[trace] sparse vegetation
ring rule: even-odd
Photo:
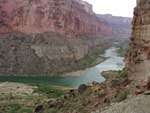
[[[2,94],[4,95],[0,97],[0,99],[2,98],[4,99],[0,101],[0,112],[3,113],[33,113],[34,110],[36,106],[39,102],[44,103],[48,98],[44,96],[41,95],[41,96],[32,95],[28,96],[30,95],[23,96],[13,95],[13,99],[11,95],[11,98],[12,99],[7,99],[10,98],[10,95],[8,94]]]
[[[38,87],[34,89],[34,93],[43,94],[49,98],[56,98],[61,96],[64,95],[65,92],[62,90],[56,89],[52,87],[49,85],[39,85]]]
[[[13,113],[17,113],[15,112],[21,109],[21,105],[19,104],[14,104],[16,103],[8,105],[9,107],[8,108],[8,112]]]
[[[122,78],[126,78],[127,77],[127,73],[125,69],[122,71],[106,71],[102,72],[102,76],[106,79],[114,79],[119,78],[117,79]]]
[[[44,104],[48,99],[60,97],[60,96],[64,95],[65,91],[61,89],[52,87],[53,86],[47,85],[40,85],[42,84],[35,86],[31,89],[33,89],[33,92],[24,94],[25,93],[20,91],[21,88],[22,89],[24,88],[22,87],[21,86],[20,89],[18,89],[15,90],[19,90],[15,92],[16,91],[12,92],[12,91],[9,87],[7,88],[6,86],[7,92],[2,92],[5,90],[0,90],[0,108],[0,113],[33,113],[34,110],[36,106],[40,104]],[[14,86],[11,87],[15,87],[15,84],[19,84],[17,83],[13,83]],[[31,86],[28,87],[31,88]]]
[[[98,49],[94,49],[96,50],[92,52],[94,53],[89,54],[82,59],[76,62],[76,65],[66,68],[66,70],[62,73],[70,72],[74,71],[81,70],[94,66],[102,62],[107,58],[100,56],[100,54],[104,53],[104,50],[100,49],[96,48]]]
[[[125,55],[127,48],[121,47],[120,47],[117,52],[118,52],[119,56],[124,57],[125,57]]]

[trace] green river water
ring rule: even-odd
[[[74,87],[74,88],[79,86],[80,84],[84,84],[89,83],[94,81],[99,82],[103,82],[105,79],[101,76],[101,72],[111,70],[122,70],[124,67],[123,57],[118,56],[116,52],[117,48],[113,47],[107,49],[104,54],[103,54],[100,56],[108,57],[105,61],[97,65],[87,69],[83,70],[83,72],[78,74],[80,74],[80,76],[61,77],[22,77],[8,76],[10,77],[2,76],[0,78],[0,82],[7,82],[5,81],[12,82],[16,82],[36,84],[44,84],[60,86]]]

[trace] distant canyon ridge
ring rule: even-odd
[[[93,12],[92,5],[88,3],[81,0],[1,0],[0,3],[0,74],[5,75],[50,75],[63,72],[68,70],[72,67],[75,67],[80,65],[79,61],[88,55],[93,53],[96,49],[100,48],[101,50],[108,47],[111,44],[112,40],[120,40],[129,39],[131,32],[131,18],[121,17],[117,17],[110,15],[98,15]]]

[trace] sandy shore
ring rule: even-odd
[[[70,72],[63,74],[62,77],[78,77],[82,75],[83,75],[86,70],[95,66],[98,64],[99,64],[105,61],[107,58],[101,56],[97,58],[93,64],[91,64],[91,67],[83,69],[84,70],[81,70]]]
[[[78,77],[82,75],[85,71],[86,70],[81,70],[79,71],[71,72],[64,74],[63,73],[63,77],[72,77],[70,76],[74,77]]]

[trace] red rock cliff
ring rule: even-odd
[[[92,6],[89,4],[80,0],[1,0],[0,3],[0,33],[5,33],[15,31],[19,32],[28,33],[28,34],[33,33],[54,32],[58,32],[64,34],[68,36],[72,36],[89,35],[93,36],[106,35],[111,34],[111,28],[108,27],[96,17],[92,10]]]
[[[51,76],[51,75],[60,73],[65,72],[73,68],[73,69],[80,66],[86,64],[80,64],[79,61],[89,54],[91,54],[98,49],[102,50],[108,46],[106,43],[108,39],[104,37],[106,37],[112,33],[111,27],[110,29],[105,22],[101,22],[92,11],[92,6],[86,2],[79,0],[0,0],[0,74],[5,75],[34,75],[47,75]],[[79,36],[81,38],[75,38]]]

